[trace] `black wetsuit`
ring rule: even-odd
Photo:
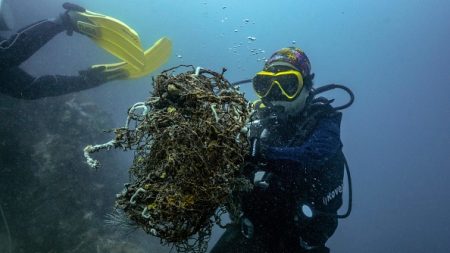
[[[340,137],[340,131],[341,113],[335,111],[328,105],[316,105],[308,108],[302,117],[288,120],[278,125],[270,131],[264,166],[257,165],[249,169],[254,171],[263,170],[272,174],[267,189],[255,187],[250,193],[243,195],[241,203],[244,214],[241,220],[248,219],[252,224],[253,235],[251,239],[245,238],[241,232],[241,224],[230,225],[210,253],[258,253],[307,252],[324,253],[329,251],[325,244],[329,237],[333,234],[337,227],[337,217],[324,213],[335,214],[342,204],[342,193],[344,169],[344,162]],[[304,202],[315,209],[315,214],[311,219],[302,214],[299,208]],[[248,226],[244,226],[244,230],[249,230]],[[248,179],[252,180],[251,172]]]
[[[57,96],[94,87],[100,84],[99,83],[88,81],[83,75],[75,76],[49,75],[34,77],[22,70],[19,65],[25,61],[57,34],[64,31],[64,27],[50,20],[43,20],[28,26],[22,29],[8,39],[4,39],[0,37],[0,92],[13,97],[25,99],[36,99],[44,97]]]

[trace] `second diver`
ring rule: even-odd
[[[148,74],[166,62],[170,55],[171,49],[171,41],[164,37],[158,41],[150,48],[144,52],[141,47],[138,35],[129,27],[117,20],[103,15],[91,12],[75,4],[65,3],[63,6],[65,10],[59,17],[49,20],[43,20],[32,24],[20,30],[7,39],[0,36],[0,93],[22,99],[37,99],[45,97],[57,96],[92,88],[113,80],[137,78]],[[87,69],[79,71],[79,75],[73,76],[55,75],[33,76],[22,69],[20,65],[28,59],[55,36],[64,31],[69,35],[74,31],[89,37],[105,50],[125,61],[113,64],[95,65]],[[7,1],[3,0],[0,4],[0,18],[7,16],[8,9],[4,7]],[[6,22],[0,22],[0,32],[10,30]]]

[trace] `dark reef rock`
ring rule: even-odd
[[[115,194],[120,191],[127,178],[127,170],[119,167],[117,159],[106,153],[95,156],[103,161],[103,168],[97,171],[91,170],[84,161],[83,149],[87,144],[107,142],[112,136],[104,131],[114,127],[112,120],[92,102],[83,102],[73,96],[67,96],[36,101],[24,101],[0,96],[0,203],[4,210],[11,233],[13,252],[99,252],[144,252],[130,242],[113,239],[119,236],[105,227],[104,216],[113,209]],[[8,252],[5,226],[0,218],[0,252]],[[127,248],[126,251],[119,248]]]

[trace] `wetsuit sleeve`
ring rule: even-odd
[[[317,127],[311,135],[301,146],[295,147],[269,147],[266,152],[266,158],[270,160],[288,160],[298,162],[309,166],[307,167],[319,167],[334,157],[342,147],[342,144],[340,138],[340,128],[341,114],[336,112],[333,116],[321,119]]]
[[[0,74],[2,82],[0,86],[0,93],[2,93],[16,98],[27,99],[38,99],[44,97],[56,96],[87,89],[98,86],[99,82],[90,80],[86,77],[82,75],[76,76],[46,75],[35,78],[19,68],[12,68]]]
[[[64,30],[63,26],[49,20],[43,20],[30,25],[22,29],[8,39],[0,41],[0,72],[10,68],[16,67],[33,55],[38,50],[56,35]]]

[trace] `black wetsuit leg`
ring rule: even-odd
[[[318,215],[311,219],[306,219],[299,224],[299,228],[294,227],[288,222],[284,223],[278,219],[278,224],[272,224],[272,226],[255,226],[254,230],[255,234],[250,240],[246,238],[241,234],[240,224],[229,225],[224,233],[209,253],[236,253],[240,252],[251,253],[330,253],[329,249],[325,245],[326,241],[335,231],[337,227],[337,217]]]
[[[278,227],[273,227],[271,229],[260,227],[255,227],[255,233],[250,239],[243,236],[240,225],[236,224],[228,225],[226,230],[209,253],[305,253],[300,246],[299,239],[292,231],[284,231],[283,228],[288,228],[282,224]]]
[[[240,225],[236,224],[230,225],[229,224],[227,228],[223,235],[222,235],[218,241],[211,250],[210,253],[271,253],[267,247],[266,243],[258,237],[256,238],[248,239],[243,236],[241,232]]]
[[[78,91],[98,86],[101,82],[89,80],[84,76],[72,76],[50,75],[34,77],[22,70],[18,66],[30,57],[46,43],[56,35],[64,30],[63,26],[49,20],[43,20],[28,26],[6,40],[0,40],[0,93],[14,97],[24,99],[36,99],[44,97],[56,96]]]
[[[7,69],[18,66],[34,54],[38,50],[56,35],[64,30],[63,26],[49,20],[43,20],[30,25],[20,30],[8,39],[4,40],[0,40],[0,73]]]
[[[57,96],[87,89],[98,86],[98,83],[89,81],[82,76],[72,76],[50,75],[41,76],[36,78],[30,75],[21,69],[16,67],[0,73],[0,78],[1,82],[0,87],[0,93],[2,93],[17,98],[33,100],[45,97]]]

